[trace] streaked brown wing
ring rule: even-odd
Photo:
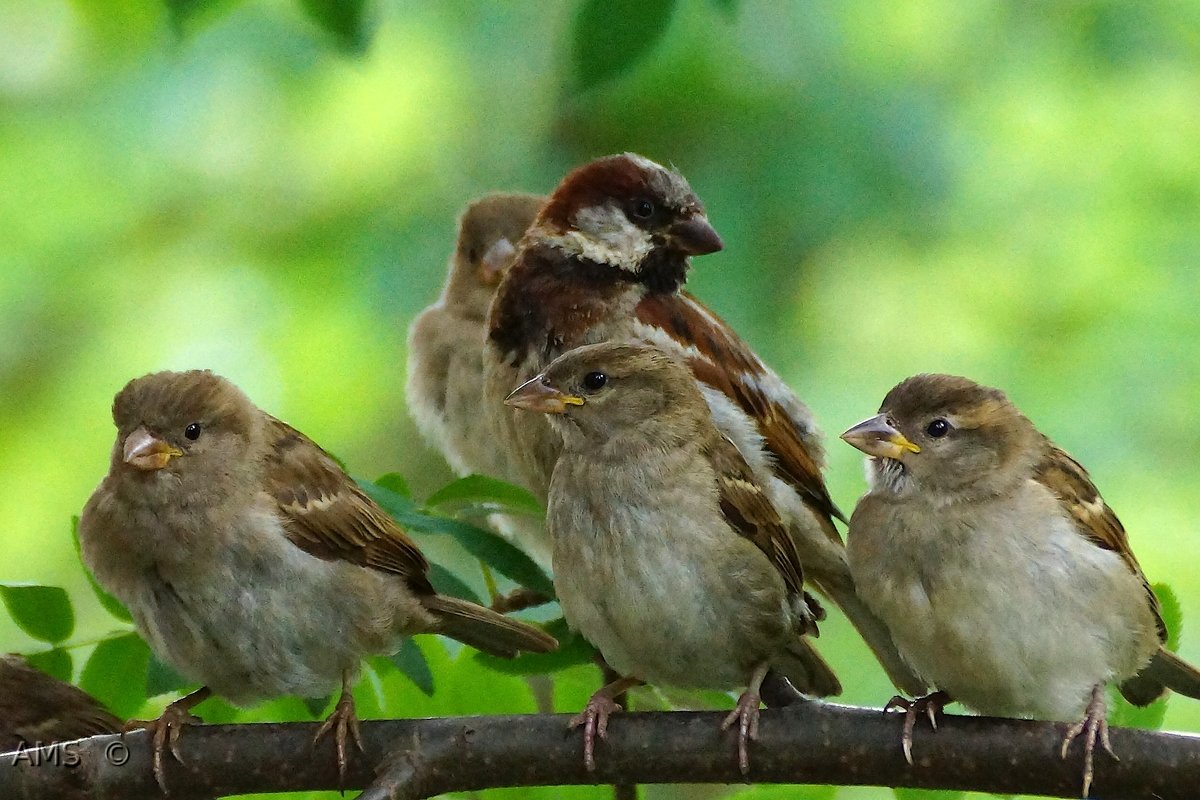
[[[325,451],[301,433],[279,420],[270,418],[270,447],[266,460],[266,490],[275,499],[288,539],[313,556],[328,560],[338,559],[403,576],[415,591],[432,592],[426,576],[428,563],[415,544],[391,517],[369,498]]]
[[[1035,478],[1059,497],[1064,508],[1074,521],[1078,532],[1099,547],[1118,553],[1130,569],[1141,581],[1146,590],[1147,598],[1155,617],[1160,640],[1166,642],[1167,633],[1162,618],[1160,605],[1130,547],[1126,532],[1116,515],[1107,505],[1083,465],[1046,438],[1046,454],[1036,467]]]
[[[689,294],[648,294],[639,304],[635,312],[639,321],[660,328],[689,350],[685,357],[696,378],[701,382],[723,393],[753,419],[775,461],[776,470],[781,478],[797,489],[804,503],[814,510],[828,536],[840,544],[841,540],[831,518],[846,519],[832,500],[824,483],[820,466],[804,439],[805,423],[793,417],[777,398],[773,398],[762,388],[767,378],[773,375],[746,343],[722,320]],[[748,382],[742,375],[755,380]]]
[[[804,598],[814,610],[814,616],[820,618],[819,605],[803,591],[803,569],[797,550],[777,511],[755,479],[752,471],[733,442],[719,434],[705,450],[705,455],[714,469],[718,486],[720,507],[727,521],[740,534],[755,544],[768,558],[782,576],[790,596]]]

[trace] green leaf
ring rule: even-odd
[[[570,629],[565,620],[560,617],[545,624],[544,629],[559,641],[559,649],[549,653],[523,653],[514,659],[506,659],[479,653],[474,656],[479,662],[494,670],[505,674],[518,675],[541,674],[555,672],[578,664],[592,663],[595,659],[596,651],[581,635]]]
[[[62,642],[74,631],[74,615],[70,600],[65,590],[59,587],[19,583],[0,584],[0,594],[11,617],[20,628],[33,638],[50,643]]]
[[[736,19],[740,4],[740,0],[711,0],[712,4],[727,20],[732,21]]]
[[[306,12],[307,16],[330,35],[341,50],[353,54],[360,54],[366,51],[373,31],[368,23],[366,12],[367,0],[299,0],[301,8]]]
[[[132,622],[132,617],[130,613],[119,600],[102,588],[96,580],[89,569],[84,564],[84,572],[92,589],[102,606],[113,616],[117,619],[124,622]],[[81,543],[79,537],[79,516],[74,514],[71,518],[71,530],[76,553],[82,563]]]
[[[446,518],[411,514],[403,516],[400,521],[410,529],[427,533],[450,534],[467,551],[516,583],[551,597],[555,596],[552,581],[541,568],[521,550],[499,535],[467,523]]]
[[[178,693],[190,687],[192,683],[177,672],[170,666],[161,661],[155,656],[151,654],[146,673],[146,697],[152,697],[169,693]]]
[[[24,655],[24,659],[33,667],[64,682],[71,682],[73,674],[73,660],[69,652],[62,648],[55,648],[50,650]]]
[[[330,707],[335,695],[331,695],[318,698],[301,698],[302,703],[313,719],[320,719],[325,716],[325,709]]]
[[[514,513],[541,516],[545,513],[541,504],[532,493],[520,487],[486,476],[474,474],[459,479],[441,488],[427,499],[426,506],[430,508],[440,508],[446,506],[480,506],[486,511],[506,511]]]
[[[615,77],[628,70],[647,55],[663,36],[670,21],[675,5],[674,0],[585,0],[575,19],[572,37],[572,59],[575,83],[580,90],[585,90]]]
[[[521,585],[553,597],[553,582],[540,567],[518,548],[499,535],[470,524],[446,517],[422,513],[412,500],[374,482],[356,479],[363,490],[408,531],[450,535],[465,549],[503,575]]]
[[[938,791],[906,788],[899,787],[892,790],[897,800],[955,800],[966,796],[964,792],[958,791]]]
[[[434,680],[432,672],[423,652],[411,638],[406,637],[400,649],[386,659],[405,675],[427,696],[432,696],[434,692]]]
[[[1178,647],[1183,627],[1182,608],[1174,590],[1166,583],[1161,582],[1153,584],[1152,588],[1160,603],[1163,620],[1168,632],[1166,647],[1174,653]]]
[[[164,0],[172,26],[178,36],[182,37],[198,28],[210,23],[229,10],[243,0]]]
[[[432,585],[439,593],[465,600],[481,605],[487,605],[468,585],[447,569],[436,563],[430,563],[428,576]]]
[[[99,700],[119,717],[128,718],[142,706],[145,700],[146,675],[151,655],[149,648],[137,634],[129,632],[101,641],[96,647],[82,670],[80,686]]]
[[[405,498],[412,499],[412,492],[406,480],[400,473],[392,472],[380,476],[374,483],[381,487]]]
[[[417,512],[417,504],[407,495],[386,486],[378,482],[374,482],[359,478],[354,478],[366,494],[386,511],[391,516],[403,524],[404,519]],[[407,486],[400,486],[390,479],[394,474],[384,475],[380,480],[387,480],[390,485],[407,490]]]

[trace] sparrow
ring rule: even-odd
[[[177,760],[176,742],[182,725],[198,721],[189,710],[213,693],[241,705],[281,695],[326,696],[340,683],[342,696],[315,738],[333,730],[339,773],[345,775],[347,734],[362,747],[350,689],[363,656],[395,653],[405,635],[442,633],[493,655],[512,657],[520,651],[548,652],[557,646],[554,639],[540,630],[465,601],[437,594],[428,580],[428,562],[405,532],[354,483],[333,458],[305,435],[256,407],[235,385],[209,371],[157,372],[131,381],[116,395],[111,412],[118,432],[108,472],[86,504],[79,526],[83,560],[100,584],[128,607],[137,629],[158,657],[203,688],[169,705],[159,719],[143,725],[154,734],[155,777],[163,784],[163,749],[168,742]]]
[[[926,689],[899,656],[886,628],[859,598],[846,561],[845,547],[833,520],[843,518],[824,484],[822,436],[809,409],[724,321],[683,290],[692,257],[716,252],[724,247],[701,202],[684,177],[641,156],[627,153],[593,160],[568,174],[554,191],[519,244],[514,262],[502,280],[490,310],[488,338],[484,354],[486,389],[497,445],[519,460],[523,485],[544,499],[562,443],[560,435],[539,415],[523,415],[499,404],[512,387],[541,371],[558,355],[581,345],[606,341],[647,342],[682,360],[689,368],[718,429],[733,442],[796,545],[813,586],[842,609],[867,642],[894,683],[905,692],[919,693]]]
[[[0,655],[0,752],[14,751],[22,747],[34,747],[57,742],[70,741],[96,735],[120,732],[123,723],[108,711],[99,701],[77,687],[54,678],[33,667],[17,654]]]
[[[447,279],[439,299],[414,318],[408,333],[408,378],[405,390],[409,412],[422,436],[440,452],[458,475],[482,474],[520,483],[520,478],[505,448],[495,447],[487,414],[482,412],[483,365],[482,360],[488,310],[500,280],[516,252],[515,247],[545,201],[543,196],[519,193],[492,193],[470,202],[459,217],[457,243],[449,261]],[[489,519],[500,531],[541,564],[549,565],[550,541],[540,520],[496,514]]]
[[[582,346],[557,357],[544,371],[513,391],[505,401],[511,408],[542,413],[564,443],[549,486],[547,520],[553,538],[554,586],[567,622],[595,646],[620,677],[595,693],[571,727],[584,726],[584,762],[593,770],[595,737],[604,738],[616,696],[641,683],[719,690],[748,686],[721,727],[738,726],[738,761],[743,774],[749,769],[748,741],[756,738],[762,682],[771,668],[781,672],[801,691],[817,697],[841,693],[838,679],[809,642],[825,612],[803,588],[804,572],[800,557],[780,515],[735,444],[714,425],[708,405],[687,365],[652,345],[611,343]]]
[[[1103,499],[1084,467],[1045,436],[1000,391],[954,375],[920,374],[901,382],[887,394],[877,415],[847,430],[841,438],[867,454],[869,489],[853,511],[848,532],[850,565],[863,600],[889,625],[902,655],[937,692],[912,704],[899,698],[895,703],[907,709],[902,745],[909,763],[916,710],[924,709],[932,722],[941,706],[953,699],[982,714],[1074,722],[1063,741],[1062,757],[1076,738],[1084,735],[1084,797],[1093,779],[1093,754],[1097,738],[1109,754],[1104,685],[1112,683],[1135,705],[1149,705],[1169,688],[1200,698],[1200,673],[1164,648],[1166,633],[1158,602],[1131,549],[1124,527]]]

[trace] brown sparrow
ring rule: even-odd
[[[586,637],[622,677],[595,693],[572,725],[585,725],[585,761],[594,768],[594,736],[604,737],[616,695],[645,681],[685,688],[724,689],[749,685],[722,727],[739,724],[739,764],[748,771],[747,741],[756,737],[761,685],[770,668],[782,673],[805,693],[821,696],[840,693],[840,682],[803,634],[814,634],[823,609],[803,589],[802,561],[779,515],[736,446],[713,423],[709,408],[688,367],[654,346],[603,342],[569,351],[507,397],[509,407],[544,413],[564,443],[550,484],[547,520],[554,544],[555,589],[568,623]]]
[[[886,395],[879,414],[847,430],[841,438],[868,454],[869,489],[851,516],[848,547],[851,567],[862,597],[889,626],[903,656],[938,692],[913,704],[898,700],[908,711],[902,743],[910,764],[912,727],[918,707],[933,716],[951,698],[983,714],[1074,721],[1063,743],[1063,757],[1073,739],[1084,733],[1084,796],[1088,795],[1093,775],[1092,757],[1097,737],[1109,754],[1104,686],[1114,682],[1129,701],[1145,706],[1169,688],[1200,698],[1200,673],[1162,647],[1166,634],[1158,603],[1131,550],[1122,525],[1100,495],[1084,468],[1037,430],[1000,391],[956,376],[924,374],[904,380]]]
[[[188,711],[213,692],[241,705],[280,695],[324,696],[340,683],[342,691],[337,707],[317,735],[334,730],[339,770],[344,774],[347,733],[359,739],[350,687],[363,656],[395,652],[405,635],[440,632],[494,655],[515,656],[519,650],[550,651],[557,642],[540,630],[465,601],[436,594],[427,577],[428,564],[412,540],[311,439],[256,407],[234,384],[208,371],[159,372],[130,381],[114,399],[113,416],[118,432],[108,473],[87,503],[79,526],[83,559],[100,584],[128,606],[138,630],[161,659],[205,687],[172,704],[149,727],[154,733],[156,775],[162,783],[163,746],[174,748],[182,724],[196,720]]]
[[[470,202],[459,219],[457,244],[449,262],[447,279],[440,298],[415,318],[408,333],[408,377],[406,392],[408,408],[424,439],[441,452],[456,473],[463,476],[476,473],[518,482],[522,480],[506,450],[494,445],[489,418],[482,410],[483,365],[482,360],[488,310],[500,280],[516,252],[515,246],[546,199],[542,196],[517,193],[492,193]],[[542,520],[496,514],[490,518],[499,530],[533,557],[548,566],[550,547]]]
[[[120,732],[122,722],[105,709],[101,703],[81,689],[52,677],[31,666],[18,655],[0,655],[0,752],[83,738],[95,735]]]
[[[702,203],[682,176],[638,155],[628,153],[599,159],[574,170],[559,184],[520,243],[515,261],[503,279],[490,312],[488,342],[483,358],[497,441],[520,461],[525,486],[545,497],[562,439],[539,415],[521,415],[498,404],[511,388],[544,368],[557,356],[576,346],[604,341],[649,342],[688,364],[718,429],[735,444],[795,543],[813,585],[839,605],[858,629],[898,687],[916,694],[925,688],[898,655],[886,628],[858,598],[834,519],[841,516],[828,494],[822,477],[823,453],[820,434],[808,408],[724,321],[682,290],[692,257],[721,250],[722,241],[707,219]]]

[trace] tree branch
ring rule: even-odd
[[[899,746],[901,716],[827,703],[806,702],[762,712],[759,740],[751,746],[751,774],[745,778],[738,772],[734,737],[718,729],[725,712],[650,712],[614,717],[608,740],[597,747],[598,770],[588,774],[583,765],[579,733],[567,732],[567,715],[497,716],[363,722],[365,753],[353,753],[346,788],[369,786],[363,800],[416,800],[451,791],[534,785],[633,783],[723,783],[756,782],[894,786],[1077,797],[1081,786],[1082,763],[1078,743],[1066,761],[1058,757],[1064,724],[954,716],[943,716],[936,733],[921,723],[914,743],[915,766],[905,763]],[[201,726],[187,729],[179,742],[185,765],[168,758],[167,780],[174,797],[339,788],[331,745],[324,740],[313,752],[314,723]],[[148,739],[141,730],[126,737],[104,736],[60,746],[60,765],[74,752],[75,766],[55,766],[47,749],[0,755],[0,796],[8,800],[43,798],[147,798],[160,796],[152,775]],[[1192,800],[1200,783],[1200,736],[1113,728],[1111,738],[1120,762],[1098,753],[1093,797],[1126,800]]]

